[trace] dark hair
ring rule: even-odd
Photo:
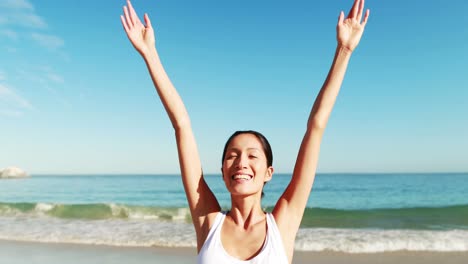
[[[268,141],[264,135],[259,132],[251,130],[246,130],[242,131],[237,131],[232,134],[227,141],[224,147],[223,153],[222,156],[222,164],[224,161],[227,149],[228,146],[235,137],[242,134],[251,134],[257,137],[260,141],[267,159],[267,166],[272,166],[273,160],[273,156],[271,147]]]
[[[222,156],[222,163],[223,165],[224,161],[226,155],[227,149],[232,140],[237,136],[243,134],[251,134],[257,137],[259,140],[263,148],[267,161],[267,165],[268,167],[272,166],[273,160],[273,155],[271,147],[268,141],[264,135],[259,132],[251,130],[243,130],[241,131],[237,131],[235,132],[230,136],[225,144]],[[264,196],[264,192],[262,190],[262,197]]]

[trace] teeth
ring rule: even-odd
[[[250,180],[251,178],[252,177],[248,175],[238,174],[239,175],[234,175],[233,178],[234,180],[241,179],[246,180]]]

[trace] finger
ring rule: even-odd
[[[134,25],[139,22],[141,23],[137,15],[135,10],[132,5],[130,1],[128,0],[129,9],[130,13],[130,16]]]
[[[338,25],[342,25],[344,20],[344,13],[345,12],[341,11],[338,19]]]
[[[363,22],[362,21],[361,25],[364,26],[366,25],[370,14],[370,10],[368,8],[365,14]]]
[[[360,24],[362,17],[363,11],[365,0],[361,0],[359,5],[357,17],[357,20]]]
[[[348,15],[348,18],[355,18],[357,15],[357,7],[360,1],[361,0],[355,0],[355,1]]]
[[[120,16],[122,24],[126,33],[128,34],[129,30],[129,28],[125,19],[123,15]]]
[[[148,14],[145,13],[144,18],[145,23],[147,28],[152,28],[151,22],[149,17]]]
[[[132,29],[134,25],[130,17],[130,15],[127,7],[125,6],[122,8],[124,9],[124,13],[126,21],[127,24],[129,29]]]

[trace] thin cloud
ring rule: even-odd
[[[26,27],[31,28],[35,28],[42,29],[47,28],[47,24],[44,19],[36,14],[33,5],[29,1],[25,0],[0,0],[0,24],[7,24]]]
[[[61,48],[64,44],[64,40],[59,37],[52,35],[43,34],[39,33],[32,33],[31,35],[32,39],[42,46],[43,46],[49,49],[54,50]]]
[[[18,12],[4,14],[0,9],[0,25],[9,25],[27,27],[25,28],[44,29],[48,27],[48,26],[44,19],[41,17],[33,13],[16,13]]]
[[[12,9],[21,9],[32,10],[34,9],[31,3],[25,0],[2,0],[0,3],[0,7]]]
[[[14,53],[22,52],[22,45],[16,47],[19,39],[37,44],[37,48],[45,49],[57,54],[62,57],[67,56],[63,49],[65,43],[63,39],[48,30],[49,26],[46,22],[46,17],[40,16],[34,8],[33,1],[29,0],[0,0],[0,38],[8,41],[3,48],[3,52]],[[20,79],[24,81],[29,80],[30,85],[34,87],[40,87],[46,90],[48,94],[64,104],[68,104],[57,92],[55,88],[62,87],[65,82],[64,78],[51,69],[43,69],[36,67],[26,72],[22,78],[15,74],[13,79],[7,79],[7,74],[0,68],[0,116],[8,116],[13,117],[27,114],[28,110],[34,109],[33,104],[21,95],[21,91],[13,87],[14,83],[8,83],[14,80]],[[27,68],[35,64],[34,61],[29,61]],[[36,100],[32,97],[31,100]]]
[[[0,84],[0,104],[3,108],[0,108],[0,115],[5,116],[19,116],[23,114],[22,110],[29,109],[33,108],[29,101],[25,99],[17,94],[11,89],[5,85]],[[4,109],[5,105],[7,109]]]
[[[23,68],[16,68],[14,75],[18,78],[23,80],[34,85],[34,87],[39,88],[45,90],[49,94],[48,98],[54,98],[58,102],[67,107],[71,107],[72,105],[62,94],[64,86],[65,80],[60,74],[56,73],[52,67],[48,65],[38,66],[27,65]]]
[[[8,26],[8,28],[0,29],[0,37],[4,36],[14,41],[20,38],[30,38],[41,46],[58,53],[58,55],[62,57],[66,60],[69,60],[67,55],[61,49],[64,45],[64,41],[61,37],[42,31],[47,29],[48,25],[43,17],[39,16],[34,9],[33,5],[27,0],[0,0],[0,24],[4,27]],[[31,33],[27,33],[26,37],[20,30],[16,30],[19,26],[31,30]],[[16,51],[9,48],[8,52],[12,53]]]
[[[35,14],[29,13],[31,14],[17,14],[16,16],[12,16],[11,19],[14,24],[20,25],[25,27],[43,29],[47,28],[47,24],[42,17],[39,16]]]
[[[18,33],[15,32],[15,31],[7,29],[0,31],[0,35],[5,36],[13,40],[17,40],[18,38]]]
[[[50,74],[47,74],[48,79],[52,81],[53,82],[61,84],[65,83],[64,82],[64,81],[63,77],[57,74],[53,73],[48,73]]]
[[[58,74],[54,72],[54,70],[49,66],[35,66],[29,65],[24,68],[17,68],[16,71],[15,76],[23,80],[34,84],[38,87],[43,87],[50,91],[50,87],[55,83],[60,83],[60,84],[64,83],[64,78]]]

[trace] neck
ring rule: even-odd
[[[237,226],[241,226],[246,228],[259,222],[265,220],[265,214],[261,207],[261,194],[255,195],[244,197],[235,197],[231,195],[231,210],[228,214],[228,218],[229,216]]]

